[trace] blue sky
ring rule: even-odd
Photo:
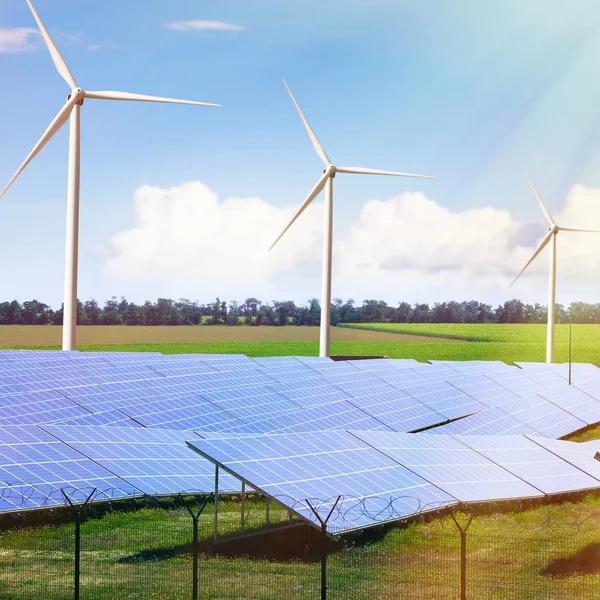
[[[190,283],[161,277],[141,276],[131,251],[121,246],[122,264],[107,266],[107,242],[133,226],[135,190],[141,187],[170,188],[198,180],[222,199],[254,197],[276,208],[301,203],[322,170],[280,79],[284,75],[333,162],[437,175],[438,181],[343,176],[336,177],[336,258],[347,248],[366,203],[417,191],[454,214],[487,206],[508,211],[516,224],[541,218],[519,166],[526,165],[552,212],[558,212],[575,183],[590,191],[600,188],[600,77],[596,66],[600,48],[600,5],[594,0],[557,1],[471,0],[409,2],[380,0],[287,3],[249,0],[194,2],[187,0],[84,3],[67,0],[37,0],[34,4],[82,88],[120,90],[222,103],[221,109],[86,100],[82,113],[82,176],[79,297],[83,298],[189,296],[206,302],[217,294],[231,298],[257,294],[302,299],[319,294],[319,249],[306,265],[296,258],[265,281],[203,276]],[[6,258],[0,267],[0,298],[35,298],[58,305],[62,297],[68,128],[63,128],[1,201],[0,235]],[[2,48],[2,32],[36,26],[24,0],[9,0],[0,4],[0,116],[0,183],[8,180],[62,105],[69,89],[56,72],[40,39],[31,34],[22,48]],[[492,302],[517,295],[543,302],[546,294],[543,269],[519,290],[506,291],[507,273],[481,282],[477,271],[435,279],[444,266],[410,267],[410,273],[380,271],[375,279],[353,277],[349,263],[361,250],[356,248],[338,259],[347,271],[339,274],[339,294],[361,298],[384,295],[389,302],[462,298],[480,295]],[[200,20],[232,24],[241,29],[173,30],[168,24]],[[573,273],[569,293],[597,301],[599,290]],[[257,225],[256,246],[272,232]],[[219,237],[210,248],[214,260],[219,260]],[[525,259],[533,250],[534,240],[517,257]],[[194,229],[187,221],[185,232],[194,241]],[[201,260],[188,265],[203,274]],[[272,233],[285,226],[285,212]],[[507,271],[521,268],[515,257]],[[412,284],[398,289],[397,278]],[[207,254],[201,244],[190,251]]]

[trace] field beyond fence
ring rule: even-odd
[[[375,528],[331,543],[327,561],[327,598],[343,600],[368,600],[407,598],[438,600],[460,599],[462,567],[467,598],[503,600],[544,599],[565,600],[597,598],[600,587],[600,502],[591,497],[578,504],[570,503],[474,516],[464,512],[448,515],[395,527]],[[145,498],[144,504],[89,505],[81,526],[80,598],[93,600],[142,599],[180,600],[192,598],[194,555],[192,515],[188,508],[197,508],[198,499],[189,498],[184,501]],[[277,527],[290,526],[288,510],[273,504],[269,513],[271,532],[265,532],[266,521],[265,502],[257,497],[246,501],[246,534],[260,532],[258,536],[231,539],[240,533],[240,507],[238,499],[220,500],[218,542],[214,544],[212,502],[207,505],[199,518],[199,541],[196,548],[198,598],[224,599],[301,600],[320,597],[322,539],[318,530],[299,524],[278,533]],[[33,524],[35,518],[28,513],[3,518],[0,534],[0,600],[64,600],[73,598],[75,541],[73,515],[58,507],[53,525]],[[457,524],[467,531],[462,538]],[[461,556],[461,543],[465,544],[465,553]]]

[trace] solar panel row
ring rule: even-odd
[[[8,426],[0,428],[0,510],[21,510],[63,504],[65,499],[61,490],[74,502],[82,502],[94,491],[94,499],[116,498],[142,494],[170,494],[211,491],[214,487],[214,467],[204,460],[198,460],[185,445],[185,440],[193,437],[193,433],[176,431],[107,427]],[[237,484],[233,478],[226,476],[221,479],[222,490],[235,490]]]
[[[8,357],[0,352],[0,370],[8,366],[1,384],[11,386],[7,392],[0,389],[0,402],[11,409],[0,418],[0,424],[45,423],[92,425],[96,424],[242,432],[307,431],[312,429],[367,428],[412,431],[452,421],[442,429],[450,433],[531,433],[558,438],[600,419],[600,370],[583,364],[588,391],[568,389],[564,379],[543,365],[520,369],[498,362],[439,362],[424,364],[413,361],[377,360],[338,362],[310,357],[284,357],[253,359],[240,355],[146,355],[142,353],[43,353],[44,360],[30,352],[8,351]],[[73,404],[59,400],[43,408],[27,401],[23,387],[40,394],[58,391]],[[57,362],[65,365],[59,379],[53,366]],[[117,368],[112,362],[126,356]],[[253,387],[253,394],[239,392]],[[335,404],[335,411],[323,406]]]
[[[283,504],[314,524],[320,525],[306,500],[316,500],[324,517],[338,496],[342,498],[329,524],[329,532],[342,532],[401,518],[455,504],[533,498],[600,488],[600,464],[593,459],[594,449],[581,450],[577,444],[524,436],[428,436],[382,431],[337,431],[211,438],[188,440],[188,444],[202,455]]]

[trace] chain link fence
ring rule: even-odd
[[[123,498],[114,490],[90,496],[98,501],[85,503],[85,494],[75,497],[64,494],[62,504],[55,493],[45,509],[10,512],[0,516],[0,600],[28,600],[203,599],[309,599],[370,600],[405,598],[440,600],[465,598],[504,600],[541,599],[565,600],[598,598],[600,588],[600,501],[590,497],[554,505],[487,505],[484,510],[465,506],[458,510],[441,509],[397,524],[376,527],[327,540],[317,528],[310,527],[274,499],[269,502],[256,493],[220,496],[217,519],[213,494]],[[312,505],[334,506],[330,499]]]

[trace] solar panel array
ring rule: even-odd
[[[218,453],[211,458],[247,471],[249,483],[273,495],[286,495],[302,516],[310,518],[306,504],[298,505],[301,499],[343,495],[346,499],[341,528],[364,527],[386,514],[390,519],[453,503],[536,496],[597,487],[599,474],[588,465],[593,448],[575,451],[554,439],[600,421],[600,370],[592,365],[572,365],[573,385],[569,386],[567,366],[526,363],[515,366],[483,361],[418,363],[412,360],[375,359],[338,362],[314,357],[249,358],[243,355],[163,355],[159,353],[22,351],[0,351],[0,510],[18,510],[65,502],[61,490],[78,502],[91,492],[118,496],[213,491],[215,465],[189,450],[186,441]],[[239,489],[239,480],[225,474],[219,478],[222,491]],[[576,460],[588,467],[566,468]],[[502,442],[489,436],[503,434]],[[528,456],[524,465],[518,457]]]
[[[189,445],[203,456],[289,508],[318,527],[320,523],[309,504],[310,500],[322,519],[342,496],[327,526],[331,533],[340,533],[462,503],[525,499],[600,488],[600,463],[593,459],[595,448],[582,449],[577,443],[522,436],[426,436],[380,431],[337,431],[322,432],[220,437],[188,441]]]

